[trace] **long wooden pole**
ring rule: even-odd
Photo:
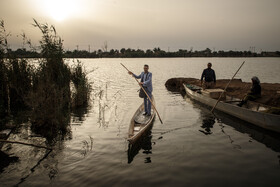
[[[136,78],[133,76],[138,83],[139,85],[146,95],[151,103],[158,116],[161,123],[162,125],[163,123],[159,114],[154,104],[149,96],[145,90],[141,84],[140,86],[140,83],[137,78]],[[129,72],[130,72],[121,62],[120,64]]]
[[[220,95],[219,98],[214,106],[211,111],[213,114],[213,112],[221,98],[224,93],[231,82],[242,67],[244,65],[245,61],[240,65],[240,66],[236,72],[233,76],[232,78],[228,83],[223,91]]]

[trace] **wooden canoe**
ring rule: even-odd
[[[257,103],[252,102],[248,102],[248,105],[241,107],[237,106],[239,100],[235,98],[230,97],[226,97],[226,100],[222,101],[220,101],[217,105],[215,109],[231,115],[238,118],[255,125],[275,132],[280,132],[280,115],[273,114],[267,113],[266,112],[269,108],[269,106],[261,105]],[[210,97],[204,96],[206,95],[201,94],[201,88],[193,85],[184,84],[184,86],[186,93],[190,98],[208,106],[212,107],[216,104],[217,100]]]
[[[133,116],[130,123],[128,135],[128,141],[131,143],[133,143],[137,141],[152,125],[153,121],[155,117],[155,112],[152,108],[151,112],[151,116],[145,116],[143,115],[144,111],[144,103],[142,103]],[[155,105],[154,97],[152,97],[152,101],[154,104]]]

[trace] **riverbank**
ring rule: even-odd
[[[262,98],[261,98],[255,101],[257,102],[266,105],[272,106],[275,107],[280,107],[280,84],[278,83],[261,83],[262,91]],[[226,91],[227,91],[227,95],[242,99],[250,90],[252,84],[248,82],[244,82],[240,79],[234,79],[229,86]],[[199,79],[191,78],[172,78],[168,80],[167,80],[165,84],[166,88],[170,91],[176,92],[180,92],[183,95],[185,95],[185,91],[183,87],[183,83],[186,83],[195,85],[200,86],[201,83]],[[229,79],[219,79],[221,80],[217,80],[216,87],[217,88],[219,88],[224,89],[227,84],[229,81]]]

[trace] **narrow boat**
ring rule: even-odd
[[[135,142],[152,126],[153,121],[155,117],[155,112],[152,108],[151,112],[151,116],[147,116],[143,115],[144,111],[144,103],[142,103],[135,113],[131,120],[131,122],[129,128],[128,136],[128,140],[131,144]],[[154,104],[155,106],[154,97],[152,97],[152,101]]]
[[[240,99],[235,98],[227,96],[225,96],[225,99],[221,101],[217,104],[216,109],[223,112],[238,118],[255,125],[275,132],[280,132],[280,115],[272,114],[267,112],[272,108],[268,106],[267,106],[257,103],[249,101],[248,104],[247,104],[242,107],[237,106],[237,105],[240,101]],[[214,107],[218,99],[214,99],[204,94],[202,88],[194,85],[187,84],[183,84],[187,95],[192,99],[193,99],[201,103],[211,107]]]

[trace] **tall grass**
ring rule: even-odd
[[[87,106],[90,98],[91,86],[88,81],[86,72],[85,71],[83,66],[79,60],[78,63],[71,68],[71,79],[75,88],[75,91],[72,96],[72,102],[71,104],[72,108],[80,107],[83,106]]]
[[[0,97],[0,116],[8,115],[10,110],[14,112],[22,110],[31,110],[30,119],[33,131],[49,138],[55,137],[58,134],[62,134],[67,133],[69,129],[70,115],[71,109],[88,104],[91,87],[88,81],[83,65],[79,62],[71,67],[64,62],[63,55],[64,52],[62,39],[57,34],[54,26],[46,24],[42,24],[34,20],[33,26],[37,28],[41,31],[42,37],[40,41],[40,53],[39,66],[33,66],[26,60],[9,55],[7,36],[3,21],[0,22]],[[71,93],[70,84],[73,83],[75,92]]]
[[[8,85],[7,72],[7,68],[5,62],[5,54],[7,46],[7,36],[6,31],[4,25],[4,21],[2,20],[0,20],[0,118],[3,119],[7,113],[8,111]]]
[[[10,106],[10,110],[14,113],[28,108],[28,105],[27,100],[32,89],[32,73],[33,69],[32,66],[28,65],[28,62],[24,59],[10,58],[8,61],[8,68],[7,72],[9,87]]]
[[[54,26],[49,26],[46,24],[41,24],[34,20],[34,26],[40,30],[42,34],[42,38],[40,42],[40,46],[42,58],[41,58],[39,67],[34,74],[33,79],[33,85],[32,106],[33,110],[31,120],[33,129],[38,133],[45,134],[48,129],[52,134],[57,132],[62,133],[67,133],[71,109],[87,104],[90,93],[90,86],[85,72],[81,63],[79,62],[71,67],[66,64],[63,58],[63,44],[61,38],[57,34]],[[73,82],[76,91],[71,94],[70,83]]]
[[[4,128],[4,122],[10,119],[12,115],[17,115],[17,112],[28,109],[28,105],[27,101],[30,93],[32,89],[32,70],[33,72],[32,66],[28,65],[28,62],[24,59],[20,59],[13,55],[9,53],[10,49],[8,43],[9,32],[7,35],[5,28],[3,20],[0,20],[0,128]]]
[[[58,131],[65,132],[67,128],[67,124],[69,123],[69,119],[70,97],[71,97],[70,90],[70,81],[71,75],[70,68],[64,63],[63,56],[63,51],[62,42],[61,38],[56,35],[56,31],[54,27],[46,24],[41,24],[34,20],[34,26],[40,30],[42,34],[42,38],[40,42],[41,57],[39,66],[36,70],[33,75],[33,92],[31,95],[30,106],[33,108],[31,117],[32,127],[33,130],[38,133],[45,134],[46,136],[46,130],[48,129],[52,132],[57,133]],[[52,134],[47,134],[48,136]]]

